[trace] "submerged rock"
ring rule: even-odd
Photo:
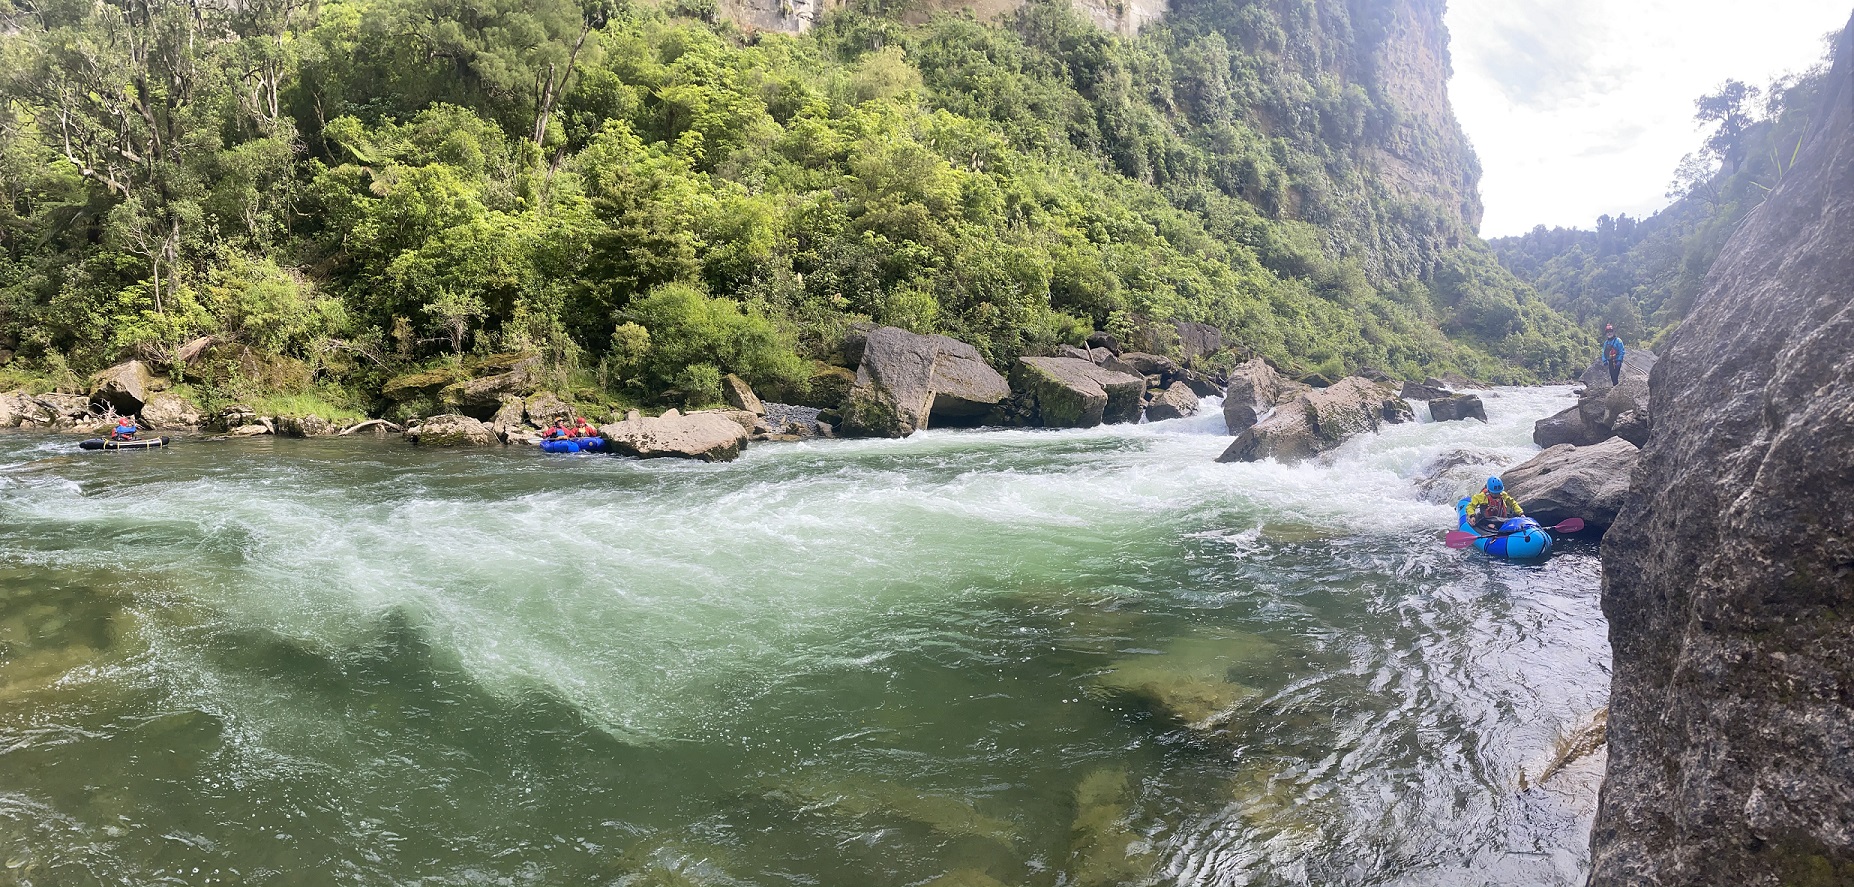
[[[1356,434],[1376,431],[1383,425],[1408,421],[1414,417],[1407,403],[1387,388],[1359,377],[1349,377],[1329,387],[1300,395],[1294,402],[1280,408],[1262,422],[1243,432],[1216,461],[1223,462],[1251,462],[1271,458],[1290,464],[1334,449]]]
[[[704,412],[685,415],[671,409],[659,417],[643,417],[633,410],[624,421],[603,426],[598,430],[617,454],[642,458],[684,458],[710,462],[733,461],[748,444],[748,428],[728,415],[716,412]]]
[[[1609,720],[1609,766],[1592,837],[1592,885],[1842,885],[1854,883],[1854,310],[1850,310],[1854,233],[1854,30],[1843,30],[1811,127],[1781,183],[1739,226],[1713,264],[1700,295],[1654,371],[1653,433],[1643,449],[1629,500],[1603,545],[1603,603],[1614,654]]]
[[[498,443],[496,435],[487,425],[471,417],[454,414],[447,414],[428,418],[408,428],[404,433],[405,439],[416,445],[446,447],[473,446],[489,446]]]
[[[1107,423],[1137,422],[1146,385],[1145,377],[1113,371],[1079,359],[1054,357],[1024,357],[1012,374],[1015,395],[1008,407],[1009,419],[1015,424],[1052,428],[1085,428]]]
[[[976,424],[1011,394],[1004,377],[990,366],[972,345],[943,336],[923,336],[892,327],[877,327],[860,334],[860,348],[846,340],[845,351],[859,353],[856,381],[839,410],[843,418],[841,432],[849,436],[903,437],[934,424]]]
[[[1201,731],[1213,729],[1233,715],[1241,704],[1257,695],[1259,691],[1232,679],[1232,670],[1240,665],[1273,656],[1275,645],[1256,636],[1230,632],[1215,632],[1177,639],[1158,652],[1118,660],[1092,684],[1095,692],[1137,704],[1174,723]]]
[[[1501,475],[1508,492],[1520,502],[1527,514],[1548,527],[1571,517],[1583,518],[1591,530],[1603,531],[1613,524],[1626,499],[1632,473],[1640,452],[1634,445],[1620,438],[1612,438],[1601,443],[1582,447],[1563,444],[1549,448],[1523,464],[1507,470]]]
[[[1074,815],[1070,831],[1069,857],[1065,866],[1065,883],[1083,887],[1119,887],[1146,883],[1151,879],[1157,860],[1150,843],[1134,830],[1130,822],[1134,797],[1128,772],[1120,769],[1099,769],[1091,771],[1081,779],[1073,795]]]

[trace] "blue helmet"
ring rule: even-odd
[[[1486,489],[1491,493],[1499,494],[1503,492],[1503,483],[1499,477],[1490,477],[1487,482]]]

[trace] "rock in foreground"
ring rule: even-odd
[[[1356,434],[1376,431],[1383,425],[1408,421],[1412,418],[1410,408],[1394,391],[1360,377],[1349,377],[1329,387],[1303,394],[1239,436],[1216,461],[1223,462],[1251,462],[1271,458],[1290,464],[1333,450]]]
[[[1256,358],[1230,371],[1224,395],[1223,412],[1226,426],[1230,434],[1238,436],[1252,427],[1281,400],[1289,384],[1264,359]]]
[[[644,417],[633,410],[624,421],[602,426],[600,432],[616,454],[641,458],[684,458],[710,462],[733,461],[747,445],[749,430],[727,412],[700,412],[683,415],[671,409],[660,417]]]
[[[1631,474],[1637,462],[1639,451],[1636,446],[1620,438],[1612,438],[1601,443],[1583,447],[1562,444],[1549,448],[1532,459],[1501,474],[1508,491],[1521,503],[1527,515],[1549,527],[1572,517],[1582,518],[1591,530],[1603,531],[1613,524],[1627,496]]]
[[[1604,599],[1614,657],[1609,728],[1609,765],[1592,837],[1592,885],[1738,885],[1748,887],[1854,884],[1854,312],[1850,307],[1854,234],[1854,32],[1844,31],[1808,135],[1780,185],[1737,229],[1712,267],[1695,307],[1673,336],[1654,375],[1653,434],[1643,452],[1629,501],[1603,545]]]

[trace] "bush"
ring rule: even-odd
[[[684,368],[703,363],[715,371],[736,373],[753,385],[800,384],[806,375],[806,365],[797,354],[792,339],[758,311],[745,311],[733,300],[711,298],[687,284],[667,284],[636,301],[622,314],[625,321],[646,330],[648,348],[638,361],[643,383],[658,390],[682,385]],[[719,398],[718,374],[715,397]]]

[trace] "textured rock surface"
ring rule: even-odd
[[[112,409],[119,415],[130,416],[138,414],[143,406],[157,390],[157,378],[149,368],[139,360],[132,360],[96,373],[91,380],[90,399],[94,402]]]
[[[1149,421],[1160,421],[1185,417],[1197,414],[1199,406],[1199,398],[1184,381],[1177,381],[1156,395],[1146,407],[1146,415]]]
[[[1598,444],[1581,447],[1563,444],[1549,448],[1528,461],[1500,473],[1508,491],[1520,502],[1527,515],[1548,526],[1573,517],[1582,518],[1592,530],[1604,530],[1614,523],[1628,493],[1631,474],[1637,462],[1639,451],[1634,445],[1620,438],[1612,438]]]
[[[1407,381],[1402,384],[1400,394],[1404,399],[1429,401],[1454,396],[1454,392],[1449,390],[1444,386]]]
[[[747,411],[759,415],[765,415],[766,410],[761,400],[747,383],[737,375],[730,373],[723,377],[723,397],[726,404],[735,409]]]
[[[1011,394],[1004,377],[985,362],[974,346],[943,336],[923,336],[892,327],[878,327],[868,331],[862,345],[856,381],[841,408],[845,435],[901,437],[930,426],[930,420],[955,425],[977,423]]]
[[[163,393],[152,396],[143,406],[141,412],[142,422],[151,429],[171,429],[197,427],[201,424],[202,415],[198,407],[184,397],[170,393]]]
[[[599,431],[617,454],[642,458],[686,458],[709,462],[733,461],[747,444],[749,431],[727,411],[701,412],[683,415],[672,409],[660,417],[642,417],[634,411],[623,421],[602,426]]]
[[[1484,404],[1479,396],[1472,394],[1460,394],[1447,397],[1429,400],[1428,404],[1434,421],[1454,421],[1472,418],[1487,422]]]
[[[1617,386],[1610,386],[1607,368],[1595,363],[1586,370],[1581,379],[1585,386],[1577,405],[1535,423],[1533,441],[1542,448],[1567,443],[1578,446],[1588,446],[1619,435],[1640,445],[1646,441],[1649,426],[1650,404],[1650,374],[1658,359],[1653,353],[1640,350],[1629,352]]]
[[[1015,395],[1008,407],[1008,422],[1036,427],[1062,428],[1091,427],[1103,424],[1134,422],[1139,418],[1146,382],[1144,377],[1113,371],[1078,359],[1054,357],[1022,357],[1012,376]]]
[[[1249,462],[1272,458],[1287,463],[1297,462],[1335,448],[1356,434],[1375,431],[1383,425],[1408,421],[1411,417],[1410,408],[1398,395],[1387,388],[1359,377],[1348,377],[1330,387],[1302,394],[1258,424],[1242,433],[1216,461],[1223,462]]]
[[[1261,358],[1256,358],[1230,371],[1224,397],[1223,412],[1227,429],[1232,435],[1239,435],[1255,425],[1260,418],[1277,403],[1285,383],[1278,373]]]
[[[1643,451],[1629,502],[1603,545],[1604,602],[1613,650],[1609,767],[1593,835],[1593,885],[1796,886],[1854,884],[1854,301],[1854,49],[1845,33],[1809,133],[1783,182],[1738,228],[1713,266],[1701,294],[1654,371],[1653,434]]]
[[[425,419],[419,424],[408,428],[403,434],[409,442],[420,445],[446,447],[471,446],[489,446],[498,443],[498,439],[489,426],[471,417],[453,414],[446,414]],[[241,433],[239,429],[234,429],[233,434]]]

